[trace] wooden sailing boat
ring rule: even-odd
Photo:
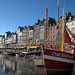
[[[59,75],[64,74],[62,75],[66,74],[67,75],[67,73],[70,74],[71,73],[73,68],[73,64],[75,63],[75,53],[73,54],[68,53],[64,52],[64,37],[63,39],[64,32],[65,30],[65,42],[70,43],[68,44],[73,44],[74,46],[74,53],[75,51],[75,35],[73,35],[72,31],[70,31],[67,27],[67,25],[64,30],[65,20],[63,17],[62,22],[62,45],[61,50],[58,50],[50,47],[50,48],[46,46],[45,47],[46,43],[45,45],[43,44],[41,45],[42,49],[43,56],[46,70],[47,75],[48,74],[55,74]],[[45,34],[46,32],[45,39],[46,41],[47,37],[47,31],[46,29]],[[47,29],[47,23],[46,22],[46,27],[45,28]],[[46,8],[46,14],[47,12],[47,6]]]

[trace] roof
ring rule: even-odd
[[[3,37],[3,35],[0,35],[0,37]]]

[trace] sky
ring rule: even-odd
[[[46,5],[47,2],[48,12],[48,17],[54,18],[57,22],[57,0],[0,0],[0,35],[4,35],[5,33],[5,32],[9,31],[14,32],[17,30],[18,26],[24,27],[25,26],[31,26],[35,24],[36,22],[37,24],[37,20],[40,19],[40,20],[45,19],[45,15]],[[59,0],[59,16],[62,15],[62,11],[61,8],[65,8],[65,13],[71,12],[73,16],[74,14],[75,16],[75,0]]]

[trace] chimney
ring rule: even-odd
[[[40,22],[40,20],[38,20],[38,25]]]
[[[49,18],[48,16],[48,20],[51,20],[50,16]]]
[[[45,20],[46,19],[43,19],[43,23]]]
[[[62,16],[60,16],[60,19],[62,19]]]
[[[67,17],[67,12],[65,15],[66,19]]]
[[[18,29],[21,28],[19,25]]]
[[[26,28],[27,28],[27,26],[23,27]]]
[[[70,17],[71,16],[71,12],[68,12],[68,16]]]

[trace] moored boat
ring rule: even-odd
[[[42,49],[43,57],[46,70],[47,75],[48,74],[49,74],[53,75],[51,74],[58,75],[68,75],[66,74],[71,75],[72,69],[73,71],[73,66],[75,62],[75,34],[74,30],[70,30],[72,29],[72,25],[71,28],[69,26],[68,28],[66,24],[65,26],[65,20],[63,17],[62,22],[62,44],[61,49],[57,48],[56,50],[56,48],[48,47],[47,44],[43,44],[41,45]],[[64,48],[69,45],[70,44],[74,45],[74,49],[73,47],[74,51],[73,55],[72,53],[68,53],[64,51]],[[47,41],[47,30],[45,32],[45,41]],[[64,44],[64,39],[66,44],[67,43],[68,43],[65,47]],[[46,24],[45,28],[47,29],[47,23]],[[46,14],[47,12],[47,5],[46,7]],[[65,39],[63,38],[64,36],[65,35]],[[74,28],[75,26],[75,25],[73,26]],[[47,22],[47,18],[46,21]],[[65,30],[65,34],[64,33]]]
[[[15,56],[15,53],[13,52],[9,52],[6,54]]]
[[[48,48],[43,45],[42,44],[43,55],[45,66],[47,74],[61,74],[66,73],[64,74],[69,73],[71,73],[73,68],[73,64],[75,63],[75,55],[73,54],[63,52],[59,51],[58,51],[55,49]]]
[[[33,57],[35,54],[35,56],[39,56],[43,53],[40,51],[31,51],[29,52],[23,52],[21,53],[25,56],[23,57]]]
[[[20,53],[16,53],[15,56],[18,57],[24,57],[24,54]]]
[[[27,51],[21,53],[25,56],[23,57],[34,57],[34,54],[36,56],[40,56],[42,54],[41,49],[41,47],[37,46],[31,46],[27,48]]]

